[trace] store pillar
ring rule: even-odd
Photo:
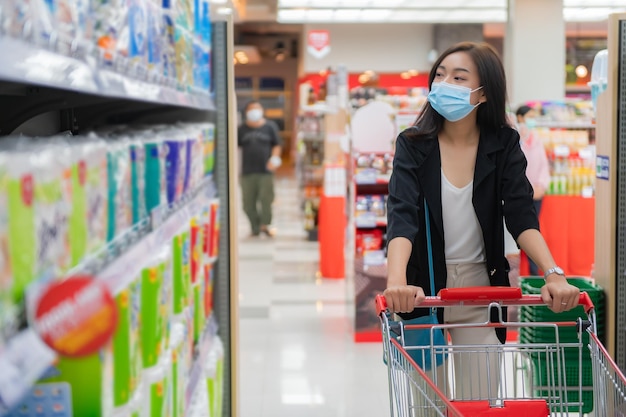
[[[508,94],[509,102],[515,106],[528,101],[547,100],[563,100],[565,96],[565,53],[566,49],[565,36],[565,25],[563,15],[563,0],[508,0],[508,20],[506,30],[504,53],[504,60],[508,83]]]

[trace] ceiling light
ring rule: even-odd
[[[588,69],[583,65],[579,65],[575,68],[575,72],[578,78],[585,78],[588,74]]]
[[[402,72],[400,76],[402,79],[407,80],[411,78],[411,76],[409,72]]]
[[[412,69],[408,71],[409,74],[414,77],[418,75],[419,75],[419,71],[415,70],[416,69]]]
[[[217,14],[222,15],[228,15],[232,14],[233,10],[232,8],[228,7],[221,7],[217,9]]]
[[[212,0],[212,3],[215,4],[225,4],[229,1],[227,0]]]

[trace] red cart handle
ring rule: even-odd
[[[540,295],[522,295],[520,288],[508,287],[499,287],[484,287],[446,288],[441,290],[438,297],[429,296],[417,307],[424,308],[442,307],[453,306],[486,306],[494,302],[506,306],[537,305],[545,305]],[[592,300],[586,292],[580,292],[579,305],[583,306],[587,314],[594,308]],[[387,303],[384,295],[378,294],[375,301],[378,315],[387,310]]]

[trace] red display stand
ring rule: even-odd
[[[345,277],[345,261],[344,250],[345,244],[346,222],[345,211],[346,201],[345,197],[330,197],[322,195],[320,201],[318,220],[318,230],[320,269],[322,277],[327,278],[340,279]]]
[[[540,214],[540,229],[557,264],[564,269],[566,275],[587,277],[591,275],[594,262],[594,253],[595,235],[594,230],[595,208],[595,199],[576,196],[561,196],[552,195],[544,197]],[[529,275],[528,260],[522,251],[520,270],[520,276]]]

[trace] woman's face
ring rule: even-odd
[[[474,104],[487,101],[483,89],[477,90],[481,86],[480,79],[476,66],[470,55],[465,52],[455,52],[445,57],[437,69],[433,82],[444,82],[455,85],[466,87],[477,91],[473,91],[470,97],[470,102]]]

